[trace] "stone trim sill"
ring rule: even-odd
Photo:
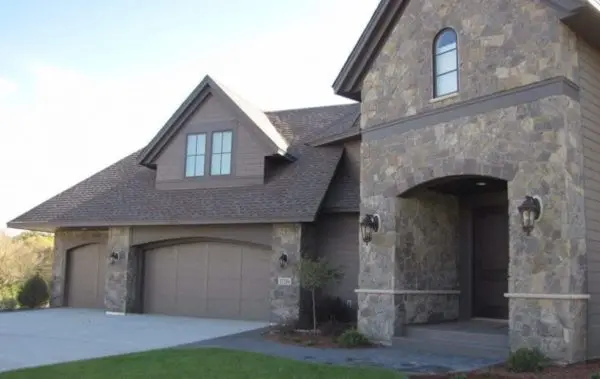
[[[403,290],[381,289],[355,289],[355,293],[376,294],[383,294],[406,295],[459,295],[461,291],[457,290]]]
[[[533,299],[563,300],[586,300],[590,299],[590,294],[553,294],[531,293],[505,293],[503,297],[510,298]]]
[[[125,313],[123,312],[119,312],[107,311],[106,310],[105,315],[110,316],[125,316]]]
[[[459,94],[459,92],[455,92],[455,93],[450,94],[434,98],[430,99],[429,103],[435,103],[444,101],[458,96]]]

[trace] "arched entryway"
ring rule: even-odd
[[[399,269],[403,272],[400,279],[407,281],[403,286],[409,288],[417,282],[417,290],[457,289],[458,302],[449,295],[442,301],[440,295],[432,294],[430,299],[424,303],[433,304],[426,314],[408,315],[407,323],[435,322],[437,317],[447,320],[457,316],[461,319],[479,318],[508,320],[508,300],[504,295],[508,290],[509,244],[509,229],[507,181],[499,178],[481,175],[451,175],[422,182],[400,194],[400,218],[405,221],[397,228],[403,242],[398,254],[407,262]],[[418,304],[414,309],[426,309]],[[413,305],[407,304],[409,310]]]

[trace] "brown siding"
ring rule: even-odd
[[[345,150],[343,158],[331,183],[323,202],[322,208],[326,213],[341,212],[357,212],[359,208],[360,196],[360,138],[346,143],[344,145]]]
[[[201,238],[221,240],[231,240],[268,246],[270,246],[272,241],[272,226],[269,224],[255,224],[241,225],[236,225],[195,226],[158,226],[136,227],[132,227],[132,244],[135,245],[185,238]]]
[[[354,307],[356,304],[356,295],[354,291],[358,286],[358,272],[359,266],[358,239],[359,235],[358,224],[358,213],[342,213],[338,214],[321,215],[317,221],[317,248],[319,256],[327,258],[332,265],[342,267],[344,274],[343,280],[338,284],[329,286],[325,291],[328,295],[338,296],[344,300],[351,301]]]
[[[591,295],[588,310],[588,354],[590,358],[600,357],[600,206],[600,52],[592,49],[589,45],[579,41],[580,71],[580,100],[583,126],[584,174],[585,211],[587,234],[588,274],[588,291]]]
[[[207,99],[165,149],[157,160],[156,184],[158,189],[181,189],[240,186],[254,184],[259,184],[263,182],[265,152],[249,129],[254,127],[238,120],[234,111],[225,107],[216,97],[212,96]],[[234,147],[233,151],[232,176],[209,177],[208,162],[210,154],[210,131],[230,129],[234,131],[233,141]],[[200,133],[206,131],[208,140],[207,151],[207,164],[204,177],[198,178],[184,178],[185,161],[186,135],[190,133]]]
[[[354,179],[360,180],[360,161],[361,157],[360,148],[361,143],[360,138],[356,140],[350,141],[345,144],[345,154],[344,163],[346,166],[348,174]]]

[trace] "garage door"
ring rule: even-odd
[[[269,304],[268,299],[270,283],[269,267],[270,253],[266,250],[254,247],[217,243],[194,243],[158,248],[145,252],[144,301],[144,312],[172,315],[253,320],[269,320]]]
[[[91,244],[74,249],[69,251],[67,265],[68,265],[67,288],[67,303],[69,307],[92,308],[104,308],[104,302],[106,267],[106,262],[104,258],[106,250],[106,246],[99,244]]]

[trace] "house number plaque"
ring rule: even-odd
[[[278,277],[278,285],[283,286],[291,286],[292,284],[292,278],[290,277]]]

